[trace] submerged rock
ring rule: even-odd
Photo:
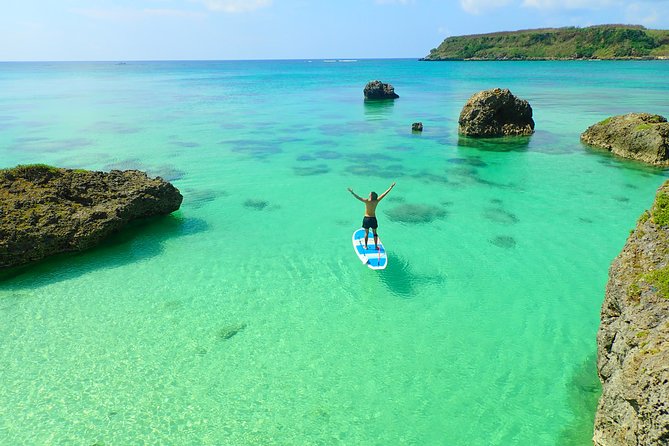
[[[394,88],[391,84],[383,83],[379,80],[370,81],[365,87],[363,91],[365,99],[371,100],[386,99],[395,99],[400,97],[395,93]]]
[[[621,115],[608,118],[588,128],[580,137],[582,142],[591,146],[607,150],[618,156],[660,166],[669,166],[669,124],[663,116],[644,113],[632,113],[625,115]]]
[[[496,88],[479,92],[473,95],[464,106],[459,117],[459,133],[466,136],[477,137],[488,137],[530,135],[534,132],[535,123],[532,118],[533,111],[529,103],[525,100],[516,97],[507,89]]]
[[[124,171],[114,170],[108,173],[57,168],[43,165],[32,165],[0,170],[0,268],[7,268],[32,262],[57,253],[82,250],[92,247],[109,235],[118,231],[133,220],[158,215],[168,214],[178,209],[183,199],[177,188],[160,178],[151,179],[144,172],[133,170]]]
[[[414,224],[427,223],[431,222],[437,219],[442,219],[447,216],[447,212],[438,207],[430,205],[405,203],[389,209],[385,211],[386,214],[391,221]]]
[[[612,263],[601,313],[601,322],[597,336],[598,354],[597,367],[603,390],[596,414],[593,439],[596,446],[638,445],[669,445],[669,184],[668,180],[659,190],[652,208],[642,215],[620,254]]]

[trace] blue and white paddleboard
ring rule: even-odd
[[[388,260],[386,251],[380,239],[378,239],[378,245],[374,246],[374,240],[372,231],[370,229],[367,249],[364,248],[365,229],[361,228],[353,232],[352,241],[354,249],[360,260],[370,268],[377,270],[386,268]]]

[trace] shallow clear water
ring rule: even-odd
[[[55,258],[5,278],[0,285],[0,444],[264,444],[558,445],[588,444],[598,388],[594,369],[595,337],[609,264],[668,173],[585,149],[577,137],[589,125],[613,114],[644,110],[669,116],[667,62],[424,63],[406,60],[329,63],[317,61],[231,62],[0,64],[0,167],[37,162],[89,169],[140,168],[173,181],[186,197],[181,210],[172,216],[137,225],[90,252]],[[538,132],[530,139],[487,143],[457,139],[457,116],[466,99],[477,90],[506,86],[533,105]],[[350,247],[350,236],[360,223],[363,209],[345,190],[350,186],[359,193],[382,192],[394,180],[397,186],[379,208],[380,231],[389,253],[389,269],[378,273],[362,266]],[[377,78],[393,84],[401,98],[391,104],[364,104],[361,91],[366,82]],[[423,134],[410,133],[414,120],[425,123]]]

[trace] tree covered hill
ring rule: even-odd
[[[423,59],[428,61],[447,60],[528,60],[561,59],[669,59],[669,30],[652,30],[636,25],[599,25],[583,28],[572,27],[539,29],[450,37],[444,40],[439,47],[431,50],[429,55]]]

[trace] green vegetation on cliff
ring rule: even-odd
[[[445,39],[439,47],[432,50],[425,60],[464,60],[469,59],[482,60],[583,59],[623,59],[646,58],[669,58],[669,31],[647,29],[641,26],[631,25],[599,25],[583,28],[572,27],[540,29],[451,37]]]

